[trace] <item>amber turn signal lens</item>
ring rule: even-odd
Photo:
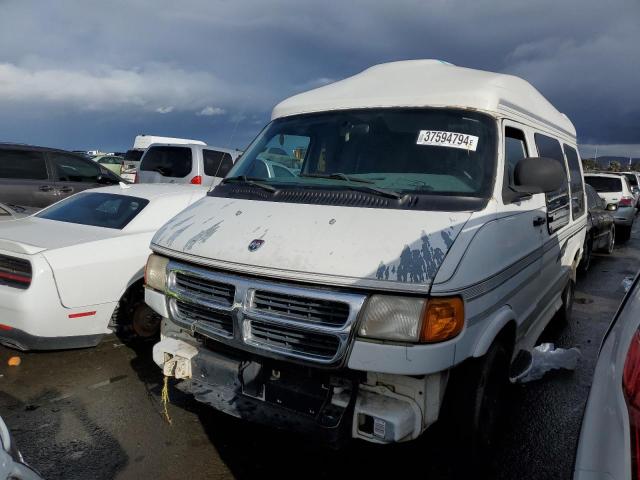
[[[422,326],[421,330],[420,341],[428,343],[439,342],[450,339],[458,335],[461,331],[464,325],[464,305],[462,299],[458,297],[446,297],[441,298],[433,297],[429,299],[423,314]]]

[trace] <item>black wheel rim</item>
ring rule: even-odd
[[[156,335],[159,330],[161,317],[145,304],[140,304],[134,310],[132,318],[132,326],[134,331],[139,337],[148,338]]]

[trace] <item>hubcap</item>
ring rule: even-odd
[[[145,338],[151,337],[157,333],[160,325],[161,317],[145,304],[140,304],[135,308],[132,319],[132,325],[133,329],[138,336]]]

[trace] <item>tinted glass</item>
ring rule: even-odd
[[[42,180],[47,180],[48,176],[46,166],[46,162],[41,152],[17,150],[10,150],[0,149],[0,178],[11,179]]]
[[[161,146],[149,148],[143,158],[139,170],[156,172],[165,177],[183,178],[190,174],[192,169],[192,157],[191,148],[185,147]]]
[[[213,150],[203,149],[204,174],[208,176],[225,177],[231,169],[233,165],[233,161],[230,154]]]
[[[584,178],[586,183],[590,185],[594,188],[596,192],[610,193],[617,192],[622,192],[622,178],[609,177],[597,176],[586,175]]]
[[[546,194],[548,221],[547,219],[548,230],[550,234],[565,226],[570,221],[570,202],[568,184],[563,182],[563,186],[557,191]],[[539,156],[557,160],[561,165],[567,175],[567,171],[565,161],[561,146],[558,140],[539,133],[535,133],[535,141]]]
[[[115,194],[90,192],[75,195],[59,202],[47,209],[36,215],[37,217],[57,221],[94,226],[116,229],[122,229],[143,210],[149,201],[145,199]]]
[[[274,164],[273,166],[272,164],[273,176],[276,177],[294,177],[295,173],[285,167],[282,167]]]
[[[638,183],[636,175],[631,173],[626,173],[624,174],[627,179],[628,179],[629,183],[632,187],[634,186],[638,186]]]
[[[491,193],[495,171],[496,147],[496,125],[494,120],[480,113],[450,109],[396,109],[386,108],[311,114],[276,119],[260,134],[234,166],[228,177],[243,176],[258,177],[261,181],[286,188],[348,190],[354,186],[353,180],[345,181],[344,175],[361,181],[356,185],[368,185],[401,193],[487,198]],[[271,177],[273,170],[265,167],[270,163],[289,169],[295,175]],[[323,178],[331,175],[343,178]]]
[[[128,161],[133,161],[137,162],[141,160],[144,151],[140,150],[128,150],[125,154],[124,158]]]
[[[584,189],[582,173],[580,167],[580,160],[578,154],[575,149],[565,144],[564,146],[564,150],[569,168],[570,177],[571,199],[572,212],[574,219],[579,217],[585,212],[584,201]]]
[[[75,156],[56,153],[49,154],[59,181],[71,182],[96,183],[101,172],[96,163],[90,160],[86,160]]]

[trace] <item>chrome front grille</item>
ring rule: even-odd
[[[366,297],[362,295],[271,282],[235,275],[217,272],[187,264],[171,261],[168,266],[168,292],[169,310],[175,323],[226,344],[276,358],[289,357],[304,361],[332,365],[339,364],[344,357],[351,337],[351,330]]]
[[[175,286],[195,296],[204,296],[213,301],[230,306],[234,303],[235,288],[231,285],[213,281],[189,274],[190,273],[178,271],[175,277]]]
[[[332,334],[319,333],[300,329],[293,329],[289,327],[256,320],[250,321],[250,342],[254,342],[258,345],[262,345],[269,346],[281,353],[286,354],[290,353],[307,356],[311,358],[322,360],[330,360],[334,358],[340,347],[340,342],[337,336]]]
[[[280,315],[287,318],[315,324],[321,324],[331,326],[340,326],[345,324],[349,316],[349,304],[335,301],[317,299],[305,297],[287,295],[269,291],[255,290],[253,297],[252,308],[257,311],[275,315]]]
[[[202,326],[208,329],[212,329],[222,335],[229,337],[233,336],[234,329],[233,320],[231,314],[226,312],[222,312],[187,302],[177,300],[175,303],[175,312],[182,322],[186,322],[190,324],[197,322],[201,322]]]

